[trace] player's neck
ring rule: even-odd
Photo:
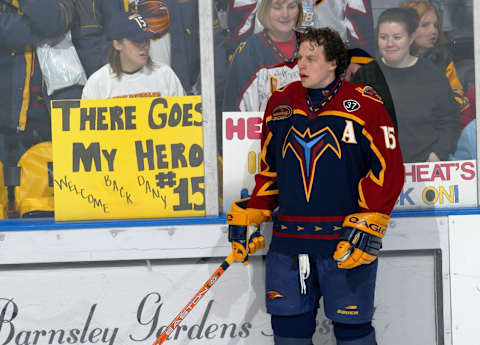
[[[326,86],[327,87],[319,88],[308,88],[308,95],[310,96],[311,100],[314,105],[319,105],[324,99],[327,95],[329,95],[333,88],[334,88],[336,84],[337,86],[338,78],[333,78],[335,79]]]

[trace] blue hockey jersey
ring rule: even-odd
[[[362,226],[372,227],[371,220],[378,219],[385,227],[404,182],[404,167],[395,129],[381,100],[372,88],[361,84],[355,84],[337,79],[336,84],[319,107],[313,106],[306,89],[297,81],[274,93],[268,102],[264,115],[261,142],[261,171],[255,176],[256,184],[247,207],[274,210],[278,205],[278,214],[274,225],[271,250],[289,253],[310,253],[331,255],[344,220]]]

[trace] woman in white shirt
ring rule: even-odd
[[[83,90],[82,99],[95,99],[125,97],[155,97],[184,96],[185,93],[180,81],[173,70],[168,66],[164,64],[153,62],[149,54],[150,40],[154,35],[148,28],[147,22],[139,14],[125,13],[115,14],[108,23],[107,30],[108,39],[112,40],[112,46],[108,55],[108,63],[90,76]]]

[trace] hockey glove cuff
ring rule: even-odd
[[[250,198],[245,198],[233,202],[231,211],[227,213],[227,223],[230,225],[241,225],[246,226],[254,224],[258,227],[265,221],[269,221],[271,219],[272,213],[270,210],[260,209],[247,208],[247,205]]]
[[[235,260],[241,262],[245,265],[248,265],[248,254],[252,254],[261,249],[265,248],[265,240],[263,235],[261,235],[260,230],[254,225],[247,226],[233,225],[229,225],[229,229],[228,238],[229,242],[231,242]]]
[[[265,210],[247,208],[249,198],[236,201],[232,205],[232,210],[227,213],[227,222],[229,225],[229,230],[228,239],[232,244],[232,249],[234,253],[235,260],[241,262],[246,266],[248,263],[248,253],[252,254],[265,247],[265,241],[259,230],[260,224],[271,219],[271,210]]]
[[[368,264],[374,261],[377,257],[382,245],[381,240],[384,236],[388,222],[390,217],[384,214],[378,213],[359,213],[353,214],[346,217],[343,223],[344,228],[335,252],[332,257],[338,262],[338,267],[348,269],[354,268],[363,264]]]

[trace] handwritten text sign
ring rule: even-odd
[[[55,216],[57,220],[140,218],[201,216],[205,214],[204,191],[204,174],[201,96],[187,97],[143,98],[53,101],[52,106],[52,121],[54,172]]]

